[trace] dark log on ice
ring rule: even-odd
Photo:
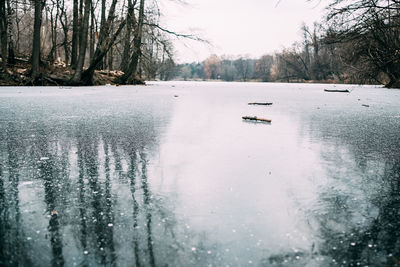
[[[268,102],[250,102],[252,103],[248,103],[248,105],[271,105],[274,103]]]
[[[338,89],[324,89],[325,92],[336,92],[349,93],[350,91],[346,89],[342,90]]]
[[[263,118],[259,118],[255,116],[243,116],[242,119],[247,120],[257,121],[262,122],[270,122],[273,120]]]

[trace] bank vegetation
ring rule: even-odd
[[[382,84],[389,88],[400,88],[400,2],[396,0],[332,0],[327,9],[327,14],[323,21],[317,22],[312,25],[303,25],[301,29],[302,40],[280,51],[254,59],[244,56],[221,56],[213,55],[202,62],[176,64],[171,36],[204,41],[193,35],[174,32],[160,24],[161,11],[157,0],[1,0],[0,5],[0,85],[89,85],[109,83],[122,84],[135,84],[142,83],[146,80],[169,80],[173,79],[194,80],[251,81],[358,83]]]
[[[382,84],[389,88],[400,88],[400,2],[396,0],[334,0],[327,8],[327,15],[322,22],[317,22],[312,25],[304,25],[300,29],[302,40],[283,50],[254,59],[244,56],[221,56],[213,55],[204,61],[188,64],[182,64],[178,66],[176,77],[183,80],[205,80],[284,82],[319,82],[342,83],[375,84]]]

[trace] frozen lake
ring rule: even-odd
[[[0,266],[279,266],[394,266],[400,262],[400,91],[367,86],[304,84],[181,82],[154,82],[146,86],[111,86],[84,88],[0,88]],[[272,124],[243,121],[241,117],[246,115],[272,119]],[[351,93],[327,93],[324,89],[348,89]],[[273,102],[272,106],[249,106],[248,102]]]

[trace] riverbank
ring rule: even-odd
[[[220,79],[186,79],[177,78],[179,79],[174,79],[174,81],[195,82],[228,82],[259,83],[277,83],[310,84],[325,84],[346,85],[351,85],[358,84],[350,79],[346,80],[338,80],[332,79],[318,80],[314,80],[294,79],[286,80],[278,79],[280,80],[263,81],[259,79],[237,80],[227,81]],[[373,83],[363,83],[363,85],[367,85],[378,86],[382,85],[383,87],[383,84]]]
[[[65,67],[62,63],[51,65],[43,64],[41,67],[41,75],[34,82],[30,76],[31,64],[26,59],[17,59],[16,63],[7,67],[7,72],[0,72],[0,86],[54,86],[71,85],[69,84],[74,72],[71,68]],[[96,70],[93,78],[94,82],[94,85],[117,84],[115,81],[125,73],[118,70]],[[140,79],[136,79],[137,84],[144,84],[144,80]]]
[[[62,62],[57,62],[52,65],[45,63],[41,66],[41,75],[34,81],[30,76],[31,65],[27,59],[18,58],[15,64],[7,66],[7,72],[0,72],[0,86],[71,86],[71,81],[74,71],[70,67],[66,67]],[[119,84],[115,81],[125,73],[119,70],[96,70],[93,79],[94,85],[103,85],[110,84],[117,85]],[[354,84],[354,81],[350,80],[338,80],[334,79],[318,80],[291,79],[286,81],[281,80],[269,81],[267,82],[286,83],[313,84]],[[189,81],[222,82],[227,82],[220,79],[182,79],[178,78],[173,81]],[[249,79],[247,80],[235,80],[230,82],[257,82],[261,83],[266,82],[259,79]],[[145,80],[137,77],[135,80],[135,84],[145,84]],[[372,84],[368,83],[368,85],[380,85],[378,84]]]

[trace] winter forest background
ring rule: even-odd
[[[321,21],[301,26],[302,40],[277,52],[256,58],[240,55],[212,56],[201,62],[176,64],[175,53],[171,38],[187,38],[203,42],[208,42],[195,35],[176,32],[166,28],[160,22],[161,11],[157,0],[5,0],[0,3],[1,84],[37,85],[44,84],[54,84],[87,85],[111,82],[119,84],[142,83],[146,80],[169,80],[173,79],[190,80],[258,81],[304,82],[313,81],[343,83],[383,84],[387,87],[399,87],[400,67],[400,16],[400,3],[396,0],[381,1],[371,0],[348,1],[344,0],[333,0],[327,7],[327,16]]]

